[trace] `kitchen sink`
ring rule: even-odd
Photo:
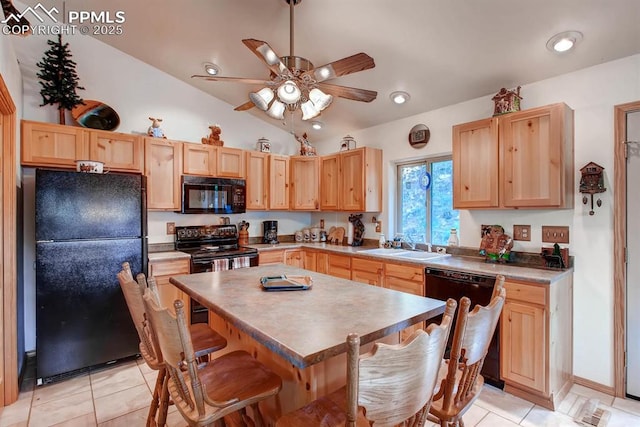
[[[447,254],[441,254],[432,252],[412,251],[402,251],[402,253],[394,256],[397,258],[401,258],[417,260],[427,260],[447,256]]]
[[[408,253],[410,251],[388,248],[377,248],[375,249],[370,249],[359,251],[359,253],[367,254],[372,255],[376,255],[395,256],[400,255],[404,253]]]

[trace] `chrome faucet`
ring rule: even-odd
[[[403,241],[404,241],[411,250],[416,250],[416,244],[413,240],[410,235],[403,235],[401,239]]]

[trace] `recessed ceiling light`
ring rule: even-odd
[[[311,124],[313,129],[318,130],[322,129],[323,125],[323,123],[319,121],[312,121]]]
[[[207,62],[203,64],[205,72],[209,75],[210,75],[214,76],[219,74],[220,72],[220,67],[215,64]]]
[[[557,34],[550,38],[546,44],[547,49],[555,53],[563,53],[568,51],[572,49],[578,43],[582,40],[583,36],[581,32],[577,31],[568,31]]]
[[[395,91],[390,94],[390,98],[394,103],[399,104],[403,104],[410,100],[410,96],[407,92],[401,91]]]

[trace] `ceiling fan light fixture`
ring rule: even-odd
[[[313,118],[319,115],[320,114],[320,110],[316,108],[312,101],[308,100],[300,105],[300,106],[302,113],[302,120],[308,120]]]
[[[566,52],[570,50],[575,47],[575,45],[581,41],[583,37],[582,33],[578,31],[566,31],[555,35],[548,40],[546,44],[547,49],[555,53],[561,54]]]
[[[324,124],[320,121],[315,121],[315,120],[311,122],[311,124],[313,129],[318,130],[322,129],[323,125]]]
[[[287,104],[294,104],[299,101],[301,96],[301,92],[295,82],[291,80],[287,80],[279,86],[278,90],[277,88],[278,97],[281,101]]]
[[[320,111],[322,111],[332,103],[333,97],[330,95],[326,94],[317,88],[313,88],[309,93],[309,98],[313,103],[314,107]]]
[[[251,92],[249,95],[250,100],[255,106],[263,111],[267,111],[271,102],[272,102],[275,96],[273,90],[270,88],[266,87],[256,92]]]
[[[405,103],[410,100],[410,96],[407,92],[401,91],[395,91],[390,94],[390,98],[394,103],[399,105]]]
[[[283,120],[284,118],[285,104],[284,104],[277,100],[273,100],[273,101],[270,108],[266,111],[266,114],[275,119],[278,119]]]

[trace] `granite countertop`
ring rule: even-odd
[[[169,280],[180,289],[297,367],[304,368],[346,351],[345,339],[348,333],[353,332],[360,334],[362,344],[374,341],[421,321],[435,317],[444,311],[444,301],[428,298],[351,281],[282,264],[276,264],[242,269],[172,276]],[[261,289],[259,279],[263,276],[281,276],[309,275],[313,281],[313,287],[306,291],[266,292]]]
[[[549,269],[540,267],[498,263],[487,263],[482,257],[476,257],[449,255],[428,260],[410,260],[382,254],[373,254],[362,252],[375,247],[358,247],[321,243],[302,243],[291,242],[274,245],[268,244],[253,244],[249,246],[260,251],[277,250],[303,248],[313,248],[367,258],[421,266],[468,272],[480,274],[493,275],[503,274],[506,279],[520,280],[544,284],[550,284],[561,279],[566,275],[574,273],[572,268],[562,270],[556,269]]]

